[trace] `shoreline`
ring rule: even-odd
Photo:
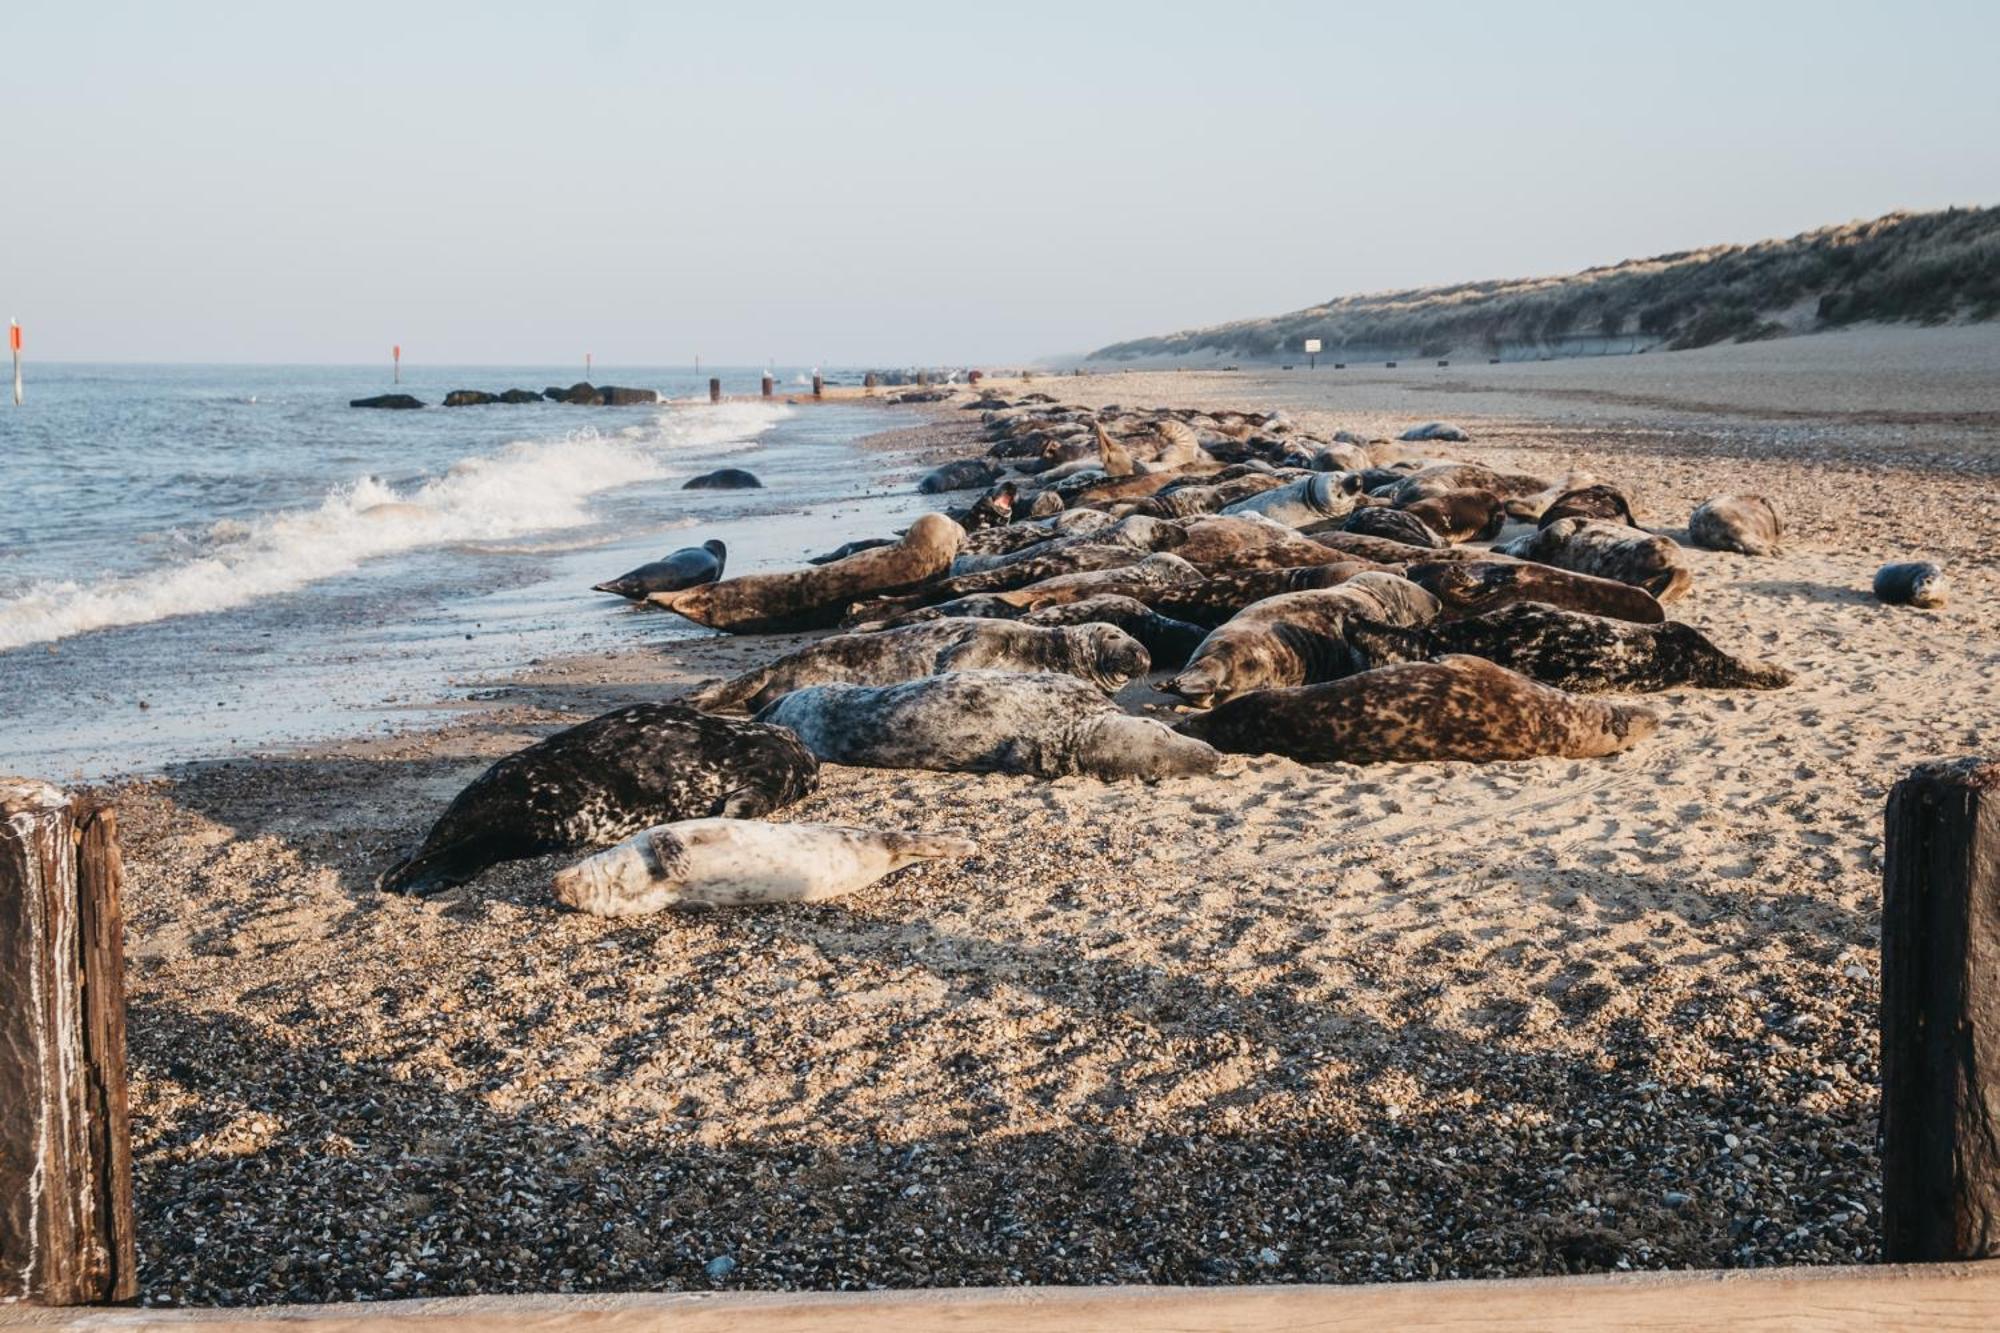
[[[1800,685],[1769,695],[1668,691],[1660,736],[1609,761],[1306,767],[1277,758],[1228,757],[1216,778],[1146,785],[825,767],[821,789],[779,817],[971,834],[983,850],[962,864],[918,866],[838,904],[605,921],[553,910],[545,886],[561,857],[509,864],[428,903],[376,895],[369,884],[472,774],[553,727],[772,657],[810,636],[691,639],[547,661],[445,727],[184,770],[117,790],[129,870],[135,1151],[147,1302],[237,1304],[522,1291],[1373,1280],[1865,1261],[1876,1256],[1874,1013],[1881,798],[1911,762],[1969,749],[2000,726],[1989,437],[1896,447],[1892,427],[1831,420],[1793,427],[1602,413],[1598,416],[1467,413],[1468,457],[1551,474],[1575,464],[1631,483],[1644,520],[1671,533],[1706,493],[1760,488],[1788,515],[1788,553],[1770,562],[1697,551],[1697,594],[1675,612],[1738,650],[1798,668]],[[1274,376],[1177,372],[996,383],[1080,402],[1248,406],[1290,390]],[[1865,578],[1913,536],[1954,569],[1954,603],[1932,616],[1877,606]],[[978,415],[943,403],[910,427],[861,442],[895,476],[959,453]],[[1376,433],[1454,408],[1388,396],[1285,411]]]

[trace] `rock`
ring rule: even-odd
[[[426,406],[421,400],[406,394],[387,394],[373,397],[351,400],[349,407],[403,410],[418,409]]]
[[[1457,426],[1441,422],[1431,422],[1405,431],[1399,438],[1404,441],[1434,441],[1465,442],[1471,438],[1467,432]]]
[[[733,468],[723,468],[694,477],[685,482],[682,489],[691,490],[706,490],[710,489],[725,490],[762,488],[762,483],[755,475],[745,470]]]
[[[542,401],[543,395],[534,391],[519,389],[510,389],[498,395],[497,401],[506,404],[522,404]]]
[[[574,405],[599,405],[602,400],[596,387],[587,382],[579,382],[564,390],[551,391],[551,395],[560,401]]]
[[[607,405],[638,405],[657,404],[660,400],[657,390],[607,385],[598,391],[598,402]]]
[[[710,1260],[704,1267],[705,1274],[712,1280],[721,1280],[729,1276],[738,1265],[730,1255],[721,1255]]]
[[[470,390],[456,390],[448,393],[443,400],[443,407],[456,407],[491,404],[498,401],[494,395],[482,391]]]

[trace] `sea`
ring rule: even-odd
[[[718,537],[729,545],[728,574],[789,567],[855,536],[890,534],[926,505],[854,442],[912,422],[906,411],[859,401],[811,401],[807,369],[776,367],[778,399],[758,398],[762,368],[595,368],[593,383],[657,389],[660,406],[588,407],[549,402],[452,408],[437,406],[450,389],[540,389],[581,379],[576,367],[405,367],[398,385],[385,367],[61,365],[32,366],[22,407],[0,398],[0,774],[79,782],[158,772],[176,764],[424,726],[527,666],[552,657],[709,633],[669,613],[591,591],[590,586],[681,547]],[[752,470],[762,490],[684,491],[686,478],[723,466]],[[401,390],[432,405],[410,411],[352,409],[350,399]],[[708,377],[721,377],[726,401],[708,402]]]

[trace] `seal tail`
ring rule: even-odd
[[[1797,674],[1788,668],[1774,664],[1753,662],[1726,656],[1724,661],[1717,664],[1715,685],[1720,688],[1743,688],[1764,690],[1786,688],[1795,682]]]
[[[883,837],[890,851],[898,857],[907,861],[942,859],[958,859],[976,854],[979,850],[978,843],[961,835],[949,834],[886,833]]]

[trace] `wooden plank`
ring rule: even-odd
[[[28,1300],[56,1304],[115,1301],[136,1295],[125,1093],[122,954],[115,830],[110,814],[74,801],[46,783],[0,777],[0,1292],[0,1301]]]
[[[1882,944],[1883,1224],[1885,1257],[1893,1261],[1926,1262],[2000,1257],[2000,762],[1964,760],[1920,766],[1893,788],[1887,803]]]
[[[462,1333],[499,1327],[555,1333],[891,1333],[944,1329],[965,1333],[1322,1333],[1390,1329],[1396,1333],[1621,1330],[1655,1331],[1718,1328],[1763,1333],[1922,1327],[1929,1330],[1991,1330],[2000,1316],[2000,1264],[1756,1270],[1363,1286],[1011,1288],[859,1293],[747,1293],[486,1297],[236,1310],[0,1310],[0,1328],[85,1331],[157,1329],[180,1333],[210,1329],[223,1333],[366,1333]]]

